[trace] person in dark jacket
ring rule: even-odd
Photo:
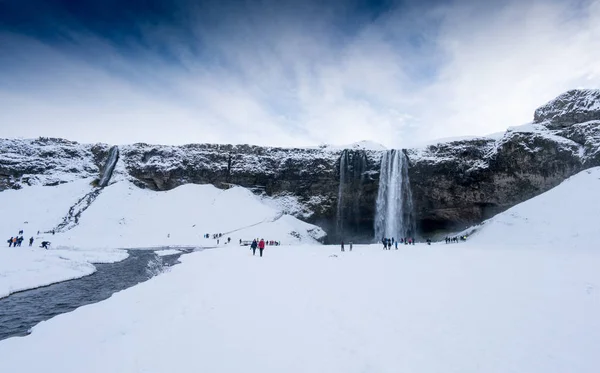
[[[260,257],[264,256],[263,255],[263,251],[265,247],[265,243],[264,239],[261,239],[258,245],[260,254]]]
[[[34,241],[34,239],[32,236],[29,240],[29,247],[31,247]]]
[[[253,252],[253,255],[255,255],[256,249],[258,245],[256,240],[255,238],[251,244],[251,248]]]
[[[342,240],[341,245],[341,252],[344,252],[345,251],[344,247],[344,243]]]

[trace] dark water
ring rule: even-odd
[[[79,279],[71,280],[36,289],[29,290],[13,294],[0,300],[0,340],[15,336],[23,336],[28,334],[30,329],[40,322],[51,318],[59,314],[71,311],[83,305],[94,303],[107,299],[114,293],[145,281],[164,271],[169,267],[178,263],[180,254],[161,257],[157,256],[153,251],[141,250],[130,250],[128,258],[118,263],[106,264],[95,264],[97,270],[94,274]]]

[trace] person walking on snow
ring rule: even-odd
[[[353,243],[351,241],[349,244],[349,251],[351,252],[353,247]]]
[[[341,245],[341,252],[342,252],[346,251],[344,249],[344,243],[342,240]]]
[[[257,246],[257,242],[255,238],[251,244],[251,248],[253,252],[253,257],[255,254]]]
[[[31,247],[34,241],[34,239],[32,236],[29,240],[29,247]]]
[[[264,256],[263,255],[263,251],[265,247],[265,243],[264,239],[261,239],[258,245],[260,254],[260,257]]]
[[[13,237],[11,237],[7,242],[9,243],[9,247],[11,247],[13,242]]]

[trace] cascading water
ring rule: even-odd
[[[344,187],[346,183],[346,169],[348,154],[347,150],[344,150],[341,155],[339,165],[339,185],[338,192],[337,209],[336,224],[337,234],[341,237],[343,237],[344,229],[344,213],[343,215],[344,206],[343,208]]]
[[[375,227],[375,238],[379,240],[384,237],[397,239],[405,237],[412,237],[415,233],[415,228],[412,199],[408,174],[408,166],[406,156],[399,150],[389,150],[384,153],[381,162],[379,185],[378,194],[376,204]]]
[[[111,147],[109,151],[109,155],[105,167],[98,184],[99,187],[103,188],[107,186],[111,178],[119,156],[119,150],[116,145]]]

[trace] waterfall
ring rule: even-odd
[[[399,150],[389,150],[384,153],[381,162],[378,194],[376,202],[375,229],[375,238],[379,241],[382,237],[393,238],[412,237],[415,233],[415,226],[412,199],[408,174],[408,166],[406,156]]]
[[[119,150],[116,145],[111,147],[109,151],[109,155],[99,182],[98,186],[102,188],[108,185],[115,167],[118,160],[119,154]]]
[[[347,150],[344,150],[341,155],[339,163],[339,184],[338,191],[337,208],[336,225],[337,233],[339,237],[343,237],[344,229],[343,199],[344,195],[344,187],[347,181],[346,178],[346,171],[348,158],[348,154]]]

